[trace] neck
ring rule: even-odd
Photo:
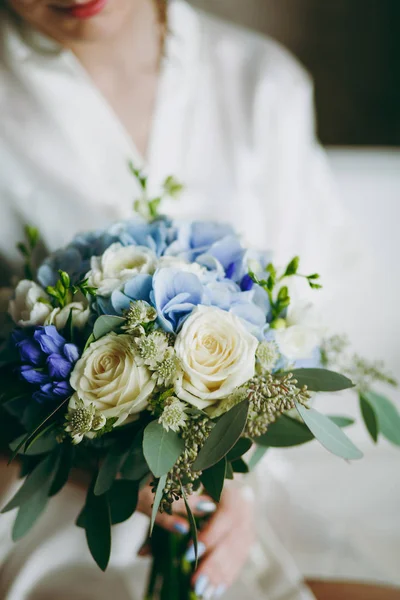
[[[158,11],[154,0],[131,0],[131,8],[123,25],[114,36],[109,36],[105,39],[88,43],[74,42],[68,45],[83,65],[90,71],[104,70],[108,67],[122,72],[131,73],[139,71],[149,71],[158,70],[160,60],[162,55],[163,37],[163,27],[160,23]]]

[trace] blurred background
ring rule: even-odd
[[[399,33],[400,13],[400,2],[394,0],[192,0],[193,4],[226,18],[271,36],[290,49],[306,67],[314,78],[317,113],[318,132],[322,143],[331,145],[400,146],[400,37]]]
[[[273,37],[292,51],[311,74],[315,83],[316,121],[319,138],[326,148],[336,184],[337,193],[376,262],[380,278],[379,282],[371,282],[372,287],[381,286],[381,304],[374,315],[364,314],[362,305],[354,319],[365,324],[366,335],[359,335],[357,351],[368,358],[382,358],[396,377],[400,380],[400,312],[397,305],[400,292],[400,272],[398,262],[400,247],[398,227],[400,218],[400,0],[191,0],[196,6]],[[319,396],[316,407],[329,414],[351,414],[360,422],[348,432],[365,453],[365,459],[349,465],[330,455],[316,443],[292,450],[272,450],[265,460],[265,485],[270,492],[268,515],[285,544],[307,576],[322,575],[329,578],[370,580],[400,585],[400,450],[381,440],[374,446],[360,421],[361,416],[354,396],[343,394],[336,398]],[[400,391],[384,390],[393,398],[400,404]],[[378,320],[378,331],[370,330],[370,324]]]

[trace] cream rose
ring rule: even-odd
[[[90,315],[90,309],[87,305],[87,303],[79,302],[73,302],[68,304],[63,308],[54,308],[47,318],[45,324],[54,325],[59,330],[63,329],[67,323],[72,310],[72,322],[74,326],[79,329],[82,329],[86,324]]]
[[[155,253],[147,247],[141,246],[123,246],[119,243],[114,243],[107,249],[101,257],[92,257],[91,262],[91,269],[86,276],[89,280],[89,285],[93,286],[98,288],[98,294],[102,296],[110,296],[113,291],[121,287],[123,283],[141,273],[146,273],[153,274],[157,266],[157,257]]]
[[[121,424],[129,415],[137,414],[146,408],[148,399],[153,391],[155,384],[150,372],[146,366],[138,364],[138,356],[132,342],[132,337],[128,335],[118,335],[114,333],[110,333],[90,345],[76,364],[71,374],[70,383],[86,407],[93,405],[95,409],[107,418],[117,417],[116,426]]]
[[[33,281],[27,280],[22,280],[18,283],[13,296],[9,303],[9,313],[16,324],[23,327],[43,325],[52,310],[49,297],[43,289]]]
[[[176,353],[182,365],[183,375],[176,384],[175,392],[179,398],[201,409],[208,407],[229,395],[238,387],[255,375],[255,355],[258,344],[257,339],[248,332],[240,318],[217,307],[197,306],[186,321],[176,339],[175,346]]]

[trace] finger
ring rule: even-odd
[[[208,496],[203,494],[204,495],[193,495],[188,497],[187,501],[193,514],[196,516],[203,516],[207,514],[211,514],[217,510],[217,506],[215,502]],[[186,515],[187,512],[184,500],[180,499],[174,503],[172,507],[173,513],[181,514]]]
[[[196,595],[202,598],[211,597],[211,591],[214,598],[232,585],[240,572],[247,558],[249,549],[251,545],[251,538],[247,539],[241,538],[239,545],[237,535],[231,534],[226,537],[224,541],[217,546],[203,558],[197,571],[194,575],[192,581]]]
[[[179,533],[183,535],[189,533],[190,527],[188,521],[183,517],[176,515],[170,515],[166,513],[158,513],[155,521],[157,525],[168,531],[175,533]]]

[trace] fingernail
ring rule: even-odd
[[[202,597],[208,585],[209,580],[207,575],[201,574],[196,580],[194,588],[195,594],[200,597]]]
[[[150,554],[151,552],[151,547],[149,543],[145,542],[141,547],[138,552],[138,555],[141,556],[146,556]]]
[[[194,545],[191,545],[187,550],[185,555],[185,559],[189,562],[194,562],[196,558]],[[199,542],[198,545],[198,554],[197,552],[198,558],[199,558],[205,554],[206,548],[204,544],[205,543]]]
[[[227,588],[225,584],[220,584],[216,589],[214,595],[215,598],[219,598],[225,593]]]
[[[181,522],[176,522],[173,527],[176,532],[183,534],[187,534],[189,531],[189,525],[185,523]]]
[[[203,600],[210,600],[213,598],[214,594],[214,590],[215,590],[214,586],[210,585],[205,591],[202,596]]]
[[[216,511],[217,507],[216,504],[210,501],[201,501],[197,504],[196,509],[200,512],[207,513],[211,513]]]

